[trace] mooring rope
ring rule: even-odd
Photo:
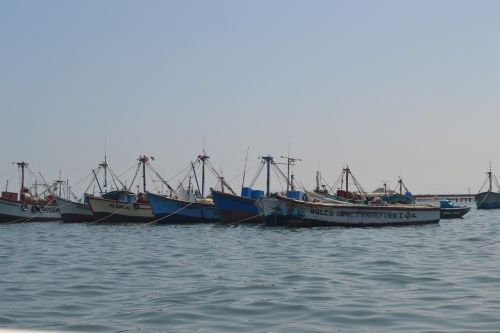
[[[148,225],[155,224],[160,221],[167,218],[172,216],[185,209],[191,205],[198,202],[194,201],[192,202],[191,202],[185,206],[170,214],[157,219],[150,222],[149,222],[142,224],[143,226]]]

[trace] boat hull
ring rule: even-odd
[[[61,198],[56,198],[57,204],[60,210],[61,216],[62,221],[66,223],[76,223],[89,222],[94,220],[94,216],[88,204],[80,203]]]
[[[148,198],[151,205],[154,216],[158,219],[157,224],[179,223],[211,223],[220,221],[220,216],[215,205],[207,203],[193,202],[184,201],[148,193]]]
[[[493,191],[489,191],[485,192],[482,192],[475,195],[475,199],[477,207],[477,209],[500,209],[500,193],[492,192]]]
[[[219,214],[220,218],[222,224],[243,223],[262,223],[262,218],[258,214],[257,208],[255,205],[255,199],[248,198],[212,190],[212,196]]]
[[[0,199],[0,223],[19,222],[35,222],[56,221],[61,219],[59,208],[54,205],[48,205],[42,206],[2,199]]]
[[[448,219],[461,218],[470,211],[471,207],[457,207],[455,208],[441,208],[441,219]]]
[[[416,225],[438,223],[440,218],[440,208],[428,206],[390,205],[343,205],[317,202],[313,203],[294,200],[282,197],[266,198],[258,200],[256,204],[266,223],[272,225],[286,225],[300,227],[329,226],[360,227],[395,226]]]
[[[153,214],[149,203],[131,203],[114,200],[105,199],[97,197],[89,197],[88,199],[90,208],[91,208],[95,222],[106,223],[145,223],[153,221],[155,218]]]

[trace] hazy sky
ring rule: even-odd
[[[312,188],[318,167],[332,183],[346,162],[368,191],[388,180],[393,188],[401,171],[408,186],[415,193],[476,192],[483,182],[490,160],[494,171],[500,173],[499,141],[500,111],[500,1],[214,1],[82,1],[0,0],[0,100],[2,149],[0,159],[0,175],[12,168],[11,161],[25,160],[52,181],[62,169],[63,176],[75,181],[86,175],[102,159],[106,134],[108,155],[116,172],[120,173],[132,165],[140,153],[155,156],[157,169],[167,178],[181,170],[205,147],[214,165],[221,168],[237,189],[240,185],[246,150],[250,145],[249,166],[257,162],[257,157],[269,153],[276,157],[286,154],[290,144],[291,154],[303,159],[295,169],[296,177]],[[0,185],[4,188],[5,178],[0,178]]]

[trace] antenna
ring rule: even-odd
[[[250,148],[248,145],[247,149],[245,161],[243,176],[242,183],[242,188],[243,190],[245,180],[247,164],[249,149]]]

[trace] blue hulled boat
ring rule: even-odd
[[[258,212],[255,203],[256,200],[263,196],[264,192],[262,191],[253,190],[245,186],[242,190],[242,195],[238,196],[233,194],[212,190],[212,196],[220,216],[221,221],[223,224],[238,223],[244,222],[245,223],[261,223],[262,219],[258,216]]]
[[[151,193],[148,193],[148,198],[154,215],[157,220],[157,224],[168,223],[193,223],[216,222],[220,221],[220,217],[216,207],[212,201],[208,199],[193,201],[177,200],[179,199],[165,197]]]
[[[182,186],[177,192],[176,196],[167,197],[151,193],[148,193],[148,198],[152,208],[152,211],[156,219],[155,223],[161,224],[170,223],[193,223],[216,222],[220,221],[220,215],[212,199],[204,197],[205,185],[205,166],[207,163],[210,169],[219,180],[223,191],[226,186],[234,195],[234,192],[222,177],[208,161],[209,156],[204,153],[199,155],[194,163],[191,163],[191,170],[185,178],[189,178],[189,183],[187,190]],[[201,189],[200,188],[195,170],[201,163],[202,169]],[[191,181],[192,174],[196,181],[197,190],[193,192]]]
[[[441,215],[441,219],[446,219],[461,218],[470,211],[471,207],[467,206],[463,206],[455,205],[452,201],[447,199],[442,199],[444,200],[440,200]]]

